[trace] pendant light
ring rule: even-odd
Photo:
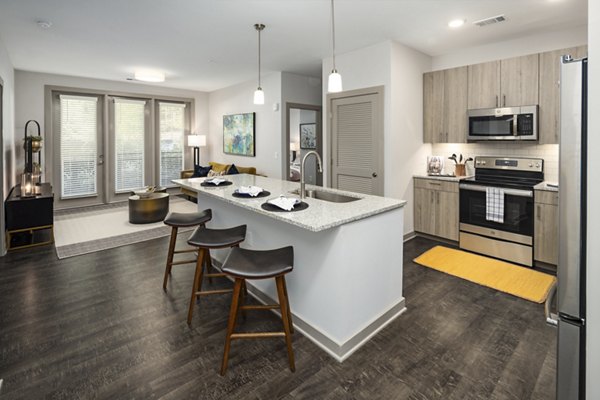
[[[264,104],[264,93],[261,87],[261,31],[265,28],[265,24],[255,24],[254,26],[258,33],[258,86],[254,93],[254,104],[259,105]]]
[[[342,79],[336,68],[335,59],[335,32],[334,9],[334,0],[331,0],[331,14],[332,38],[332,42],[333,68],[329,76],[328,81],[328,92],[333,93],[342,92]]]

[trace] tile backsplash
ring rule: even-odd
[[[492,143],[453,143],[449,144],[443,143],[432,145],[432,155],[449,157],[453,153],[462,153],[464,157],[486,156],[527,157],[540,158],[544,160],[544,175],[546,181],[554,182],[558,182],[558,170],[559,146],[549,144],[545,145],[541,145],[533,143],[513,143],[515,142],[503,143],[494,142]],[[445,171],[450,174],[454,172],[454,166],[452,160],[446,160],[445,167]],[[468,175],[474,174],[473,163],[468,163],[467,170]]]

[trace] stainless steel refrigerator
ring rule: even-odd
[[[585,330],[586,296],[585,287],[586,273],[587,163],[587,59],[575,60],[566,55],[561,62],[560,93],[560,158],[559,181],[559,251],[557,301],[558,317],[557,388],[556,398],[562,400],[585,399]]]

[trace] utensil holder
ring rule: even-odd
[[[466,165],[464,164],[456,164],[455,167],[455,175],[458,176],[465,176],[466,174]]]

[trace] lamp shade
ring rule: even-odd
[[[254,104],[259,105],[265,104],[264,103],[265,99],[264,98],[264,93],[262,89],[260,88],[258,88],[254,93]]]
[[[333,70],[329,76],[328,81],[328,92],[331,93],[335,93],[343,91],[342,86],[342,79],[341,75],[336,71],[338,70]]]
[[[206,136],[204,135],[189,135],[188,138],[188,146],[193,147],[202,147],[206,146]]]

